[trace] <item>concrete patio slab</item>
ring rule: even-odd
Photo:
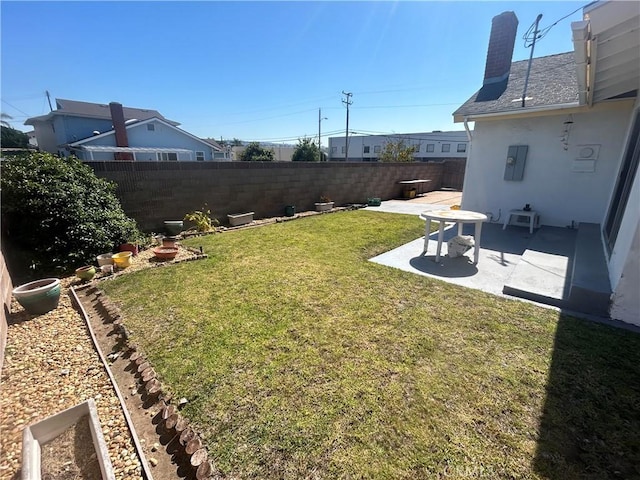
[[[505,231],[499,222],[483,224],[482,235],[478,265],[473,265],[472,249],[462,257],[452,258],[447,257],[447,241],[458,233],[453,223],[445,231],[440,261],[436,264],[437,232],[431,234],[427,252],[423,256],[424,237],[420,238],[370,259],[372,262],[489,293],[502,297],[531,302],[549,308],[611,326],[640,333],[640,327],[609,319],[607,314],[593,309],[581,296],[577,302],[571,299],[573,265],[579,231],[564,228],[543,226],[530,234],[527,227],[509,226]],[[382,202],[381,207],[370,207],[368,210],[417,215],[429,209],[444,209],[446,205],[434,203],[419,203],[415,199],[408,201],[394,200]],[[473,235],[473,225],[465,225],[463,235]],[[587,257],[593,258],[592,245],[587,245]],[[589,290],[588,296],[595,295]]]
[[[515,228],[503,233],[500,224],[484,224],[478,265],[474,265],[470,252],[461,257],[451,258],[446,255],[447,251],[446,242],[458,233],[456,228],[447,228],[445,231],[441,257],[439,263],[435,262],[437,242],[437,232],[431,234],[427,252],[423,256],[424,237],[372,258],[372,262],[439,279],[459,285],[480,290],[504,297],[503,286],[512,273],[529,243],[531,236],[526,228]],[[473,232],[473,226],[467,224],[462,233],[470,236]]]

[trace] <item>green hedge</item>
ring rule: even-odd
[[[126,216],[115,194],[115,184],[96,177],[92,170],[76,158],[60,158],[51,154],[38,152],[2,162],[1,195],[2,228],[3,240],[23,254],[12,262],[18,269],[30,268],[35,273],[68,272],[80,266],[95,262],[95,255],[115,250],[118,245],[127,241],[139,242],[141,235],[135,221]]]

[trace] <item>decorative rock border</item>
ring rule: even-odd
[[[179,410],[182,404],[187,402],[182,399],[177,405],[173,403],[171,394],[165,389],[155,370],[146,357],[137,347],[129,342],[129,332],[123,322],[123,317],[118,307],[100,290],[94,282],[81,287],[96,312],[100,316],[103,323],[112,325],[112,334],[119,336],[119,341],[124,344],[120,354],[123,358],[127,357],[136,379],[141,386],[143,395],[150,400],[158,401],[163,405],[159,414],[158,431],[175,440],[176,450],[172,453],[191,465],[196,480],[207,480],[213,478],[221,478],[221,474],[210,457],[201,437],[190,424],[189,420],[181,414]],[[206,255],[199,255],[192,259],[206,258]],[[143,457],[144,453],[140,447],[138,454]],[[153,459],[149,459],[150,465],[155,465]],[[104,362],[108,371],[109,366]]]

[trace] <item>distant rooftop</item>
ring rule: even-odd
[[[56,99],[56,110],[44,115],[27,119],[24,124],[31,125],[36,121],[45,121],[49,119],[54,115],[66,115],[96,118],[112,119],[109,104],[102,104],[62,99]],[[175,126],[180,125],[179,122],[172,121],[167,119],[156,110],[127,107],[123,107],[125,121],[134,119],[139,120],[145,120],[154,117],[162,119]]]

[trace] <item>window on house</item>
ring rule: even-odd
[[[450,152],[450,144],[442,144],[441,149],[442,152]]]
[[[380,153],[381,151],[381,147],[380,145],[376,145],[375,147],[374,145],[374,153]]]
[[[155,131],[155,125],[151,123],[149,124],[147,124],[147,130],[150,131]]]
[[[434,152],[435,150],[435,144],[427,144],[426,147],[426,152]]]
[[[420,145],[418,144],[419,145],[414,145],[414,152],[419,152],[420,150]]]
[[[337,147],[333,146],[332,148],[331,146],[331,153],[333,154],[337,153]]]
[[[370,146],[364,146],[363,151],[365,153],[370,153]]]
[[[346,153],[346,148],[347,147],[343,146],[341,148],[341,153]]]
[[[467,145],[463,143],[459,144],[457,144],[457,152],[461,153],[466,152],[466,149]]]
[[[171,152],[158,152],[157,155],[158,161],[176,161],[178,160],[177,155],[177,153]]]
[[[205,159],[205,155],[204,151],[195,151],[196,161],[204,161]]]

